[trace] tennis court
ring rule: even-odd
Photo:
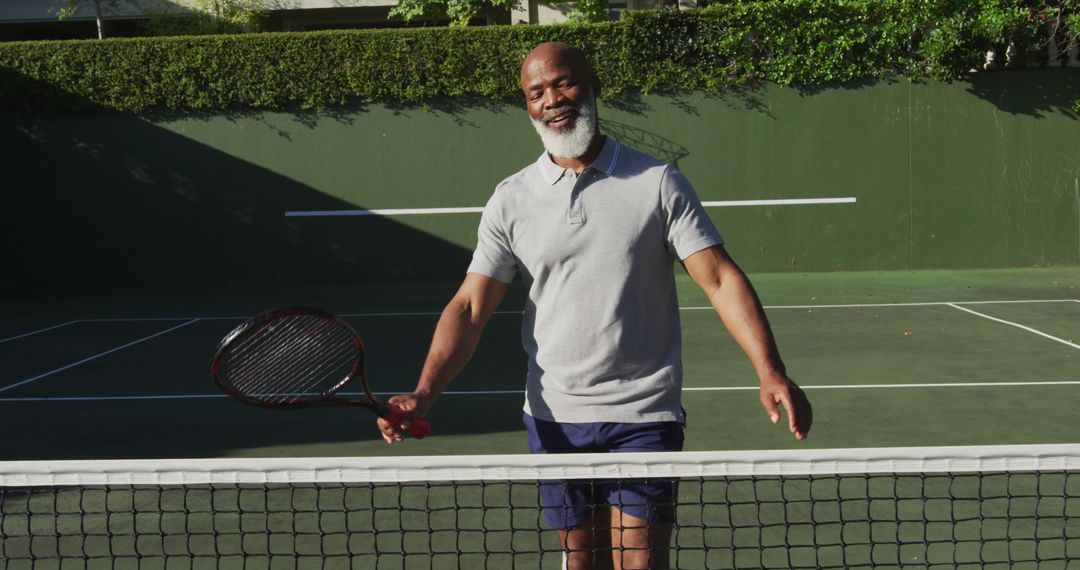
[[[386,7],[303,1],[269,3],[263,24],[308,32],[225,38],[4,45],[0,58],[0,138],[7,159],[0,344],[0,570],[141,569],[566,569],[568,556],[537,490],[546,484],[574,485],[593,506],[592,544],[614,543],[639,533],[603,518],[609,504],[659,514],[648,567],[692,569],[1032,568],[1062,570],[1080,566],[1080,173],[1075,139],[1080,110],[1075,3],[1033,3],[1022,9],[989,3],[719,2],[703,11],[674,10],[591,26],[357,32],[317,31],[343,18],[362,28]],[[519,284],[493,318],[473,360],[430,414],[431,437],[387,447],[366,411],[350,407],[268,412],[228,398],[210,381],[210,357],[224,335],[249,316],[277,307],[318,307],[343,316],[364,337],[371,385],[383,397],[414,387],[438,318],[477,242],[477,223],[498,181],[539,153],[511,78],[564,91],[571,111],[543,110],[539,124],[574,126],[601,94],[596,130],[673,165],[691,181],[762,297],[789,372],[813,402],[815,423],[806,442],[765,420],[752,368],[693,283],[679,272],[687,452],[527,455],[521,415],[526,359],[520,336],[525,295]],[[284,386],[267,369],[331,377],[360,344],[344,333],[333,346],[305,326],[291,329],[304,358],[263,348],[263,337],[236,335],[246,352],[216,369],[236,374],[249,396],[297,397],[317,393],[314,383]],[[538,42],[558,38],[584,48],[597,73],[562,49],[539,51],[575,81],[545,79],[524,56]],[[614,488],[655,484],[662,490],[643,505],[627,505]],[[616,213],[638,202],[590,192],[590,212]],[[567,7],[526,5],[524,20],[535,23]],[[632,551],[609,544],[593,560]],[[572,223],[584,212],[570,191]]]
[[[9,437],[0,454],[4,460],[37,459],[508,453],[525,452],[520,416],[525,359],[520,344],[520,296],[509,298],[492,322],[474,359],[431,416],[434,438],[391,448],[380,442],[365,412],[346,409],[270,412],[237,404],[217,393],[206,368],[217,341],[244,317],[271,306],[304,304],[326,307],[346,316],[367,343],[370,379],[375,391],[393,393],[413,387],[439,311],[454,286],[447,284],[309,288],[299,291],[147,293],[61,299],[7,300],[0,339],[0,357],[6,364],[0,384],[0,404]],[[1002,444],[1070,442],[1076,439],[1075,413],[1080,395],[1080,269],[1057,269],[758,275],[754,277],[792,375],[811,395],[817,417],[811,440],[801,444],[767,423],[758,405],[753,372],[692,283],[680,278],[686,378],[683,397],[689,416],[687,449],[700,450]]]
[[[422,363],[439,308],[452,292],[453,283],[312,287],[301,290],[144,292],[113,295],[7,300],[0,356],[6,364],[0,390],[6,438],[0,460],[300,457],[426,456],[525,453],[520,417],[525,360],[519,341],[521,292],[514,292],[491,322],[475,358],[432,413],[433,437],[390,448],[378,438],[364,410],[334,409],[272,412],[245,406],[219,395],[207,372],[208,360],[219,339],[243,318],[267,307],[294,304],[323,306],[344,315],[366,340],[371,384],[381,393],[410,389]],[[757,403],[753,372],[692,283],[680,276],[689,450],[815,449],[1030,444],[1062,444],[1076,440],[1075,410],[1080,403],[1080,268],[1052,269],[753,275],[791,372],[813,399],[816,421],[810,440],[800,443],[766,421]],[[225,486],[96,488],[10,493],[4,501],[6,557],[10,568],[69,567],[184,567],[519,568],[560,567],[558,538],[541,524],[533,486],[507,480],[470,485],[447,482],[331,484],[315,481],[249,485],[242,478]],[[1066,471],[1041,476],[996,474],[971,476],[871,474],[686,480],[680,487],[679,525],[672,564],[684,568],[801,567],[992,567],[1016,561],[1044,560],[1042,567],[1065,568],[1077,546],[1077,478]]]

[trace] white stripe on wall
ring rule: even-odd
[[[705,201],[701,203],[707,207],[725,207],[748,206],[774,206],[797,205],[849,204],[857,202],[856,197],[842,197],[840,198],[820,198],[798,199],[776,199],[754,200],[718,201]]]
[[[326,210],[311,210],[289,211],[284,212],[285,217],[334,217],[357,216],[390,216],[482,213],[484,207],[455,207],[447,208],[378,209]],[[806,205],[841,204],[849,204],[856,203],[856,197],[843,197],[837,198],[779,199],[755,200],[713,201],[702,202],[705,207],[767,206]]]

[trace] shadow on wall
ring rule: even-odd
[[[1080,113],[1077,108],[1080,97],[1080,69],[1068,68],[1031,68],[988,71],[969,74],[963,81],[969,93],[996,106],[1001,111],[1038,118],[1051,114],[1059,114],[1080,121]],[[767,103],[767,90],[777,87],[769,82],[749,85],[732,85],[717,91],[703,94],[707,99],[719,101],[731,109],[752,112],[774,118]],[[913,80],[899,76],[892,78],[870,79],[810,86],[800,85],[789,86],[803,96],[813,96],[832,90],[858,90],[903,82],[925,83],[931,80],[921,79]],[[606,104],[619,110],[643,116],[655,110],[638,92],[623,92],[605,99]],[[701,111],[680,92],[663,93],[674,105],[688,115],[701,116]]]
[[[599,123],[601,132],[606,133],[616,140],[624,144],[644,151],[659,159],[673,164],[678,168],[678,161],[690,154],[689,150],[678,142],[628,124],[600,118]]]
[[[1080,98],[1080,69],[1016,69],[972,74],[968,80],[969,84],[968,91],[980,98],[993,104],[999,109],[1008,113],[1024,115],[1040,118],[1048,114],[1062,114],[1074,120],[1080,120],[1080,115],[1075,108]]]
[[[156,288],[179,291],[191,286],[291,287],[293,296],[304,296],[307,284],[428,279],[460,279],[472,252],[385,218],[325,220],[307,225],[282,215],[298,203],[317,209],[351,209],[364,206],[345,202],[303,184],[154,125],[138,117],[104,110],[59,114],[18,113],[0,110],[0,140],[4,168],[1,290],[15,306],[38,295],[50,301],[89,287],[121,296],[129,288]],[[241,450],[283,446],[380,444],[368,413],[349,409],[274,414],[221,399],[194,402],[164,400],[146,404],[119,402],[9,402],[3,411],[21,444],[4,448],[4,459],[58,458],[230,456]],[[232,324],[222,321],[221,330],[188,337],[170,335],[103,361],[104,369],[80,366],[27,387],[31,397],[84,388],[95,395],[140,394],[157,390],[195,394],[212,391],[203,356]],[[381,390],[406,390],[416,376],[431,335],[433,317],[396,324],[383,335],[383,375],[374,386]],[[525,366],[517,321],[502,319],[482,343],[470,374],[481,379],[509,377],[511,387],[520,385]],[[478,417],[473,407],[449,400],[434,417],[440,435],[486,433],[520,429],[520,396],[512,396],[507,405]],[[21,79],[0,68],[0,84]],[[38,420],[45,415],[54,419],[44,430]],[[50,86],[37,84],[30,87],[45,94]],[[185,356],[185,348],[199,354],[197,361]],[[11,355],[27,349],[10,344]],[[41,369],[56,368],[51,358]],[[34,336],[28,342],[52,342]]]
[[[79,287],[229,285],[459,278],[468,263],[470,251],[385,218],[370,218],[360,225],[347,218],[308,224],[282,216],[294,204],[309,204],[318,209],[364,208],[326,195],[318,190],[156,126],[136,116],[103,110],[62,114],[0,113],[0,140],[5,166],[5,237],[0,252],[7,266],[0,279],[0,290],[25,291]],[[0,69],[0,84],[23,77],[11,78],[11,70]],[[32,87],[42,93],[50,86],[38,84]]]

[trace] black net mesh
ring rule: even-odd
[[[558,532],[547,526],[536,480],[479,480],[390,483],[318,483],[103,485],[0,487],[0,568],[353,568],[376,569],[449,568],[562,568],[564,549]],[[1064,568],[1080,566],[1080,474],[1063,470],[1028,472],[849,474],[800,476],[694,477],[678,479],[674,522],[656,524],[671,531],[670,547],[654,555],[655,568]],[[600,545],[593,554],[596,561],[614,556],[610,546]],[[610,536],[610,522],[591,530],[598,536]]]

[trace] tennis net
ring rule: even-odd
[[[367,568],[561,568],[565,562],[558,532],[547,528],[537,492],[538,480],[601,481],[618,479],[679,480],[667,568],[976,568],[1011,567],[1066,568],[1080,564],[1080,445],[1040,445],[836,450],[428,457],[70,461],[0,462],[0,568]]]

